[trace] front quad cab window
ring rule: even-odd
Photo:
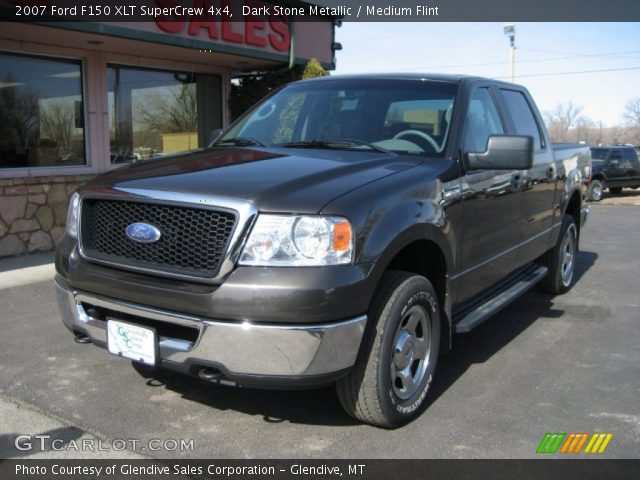
[[[368,150],[377,150],[382,153],[390,152],[437,157],[444,157],[450,130],[456,88],[454,84],[443,82],[431,82],[427,84],[413,81],[404,82],[380,80],[360,80],[325,81],[301,82],[287,86],[265,100],[243,117],[223,136],[214,142],[214,146],[257,146],[295,148],[326,148]],[[398,83],[404,83],[400,89]]]

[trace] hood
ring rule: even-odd
[[[127,166],[102,175],[87,184],[84,191],[106,193],[123,193],[138,189],[199,195],[213,195],[250,201],[261,211],[273,212],[316,213],[330,201],[358,187],[420,164],[423,159],[390,153],[292,148],[260,148],[252,149],[235,147],[210,149],[141,164]]]

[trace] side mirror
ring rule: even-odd
[[[491,135],[488,139],[486,151],[483,153],[467,153],[467,159],[469,168],[473,170],[487,169],[492,170],[505,170],[514,169],[519,170],[531,168],[533,164],[534,148],[533,136],[499,135]]]

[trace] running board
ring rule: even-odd
[[[506,288],[472,310],[465,313],[463,317],[455,323],[454,328],[456,333],[464,333],[468,332],[508,305],[513,301],[523,294],[542,279],[547,274],[548,268],[541,266],[536,268],[518,276],[513,283],[509,284]]]

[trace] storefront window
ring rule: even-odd
[[[110,65],[108,69],[108,90],[111,163],[122,163],[150,159],[173,153],[195,150],[209,144],[213,130],[221,128],[221,82],[218,76],[169,71],[152,70]]]
[[[82,67],[80,62],[0,53],[0,168],[21,168],[81,165],[86,163],[85,150],[85,130],[83,111]]]

